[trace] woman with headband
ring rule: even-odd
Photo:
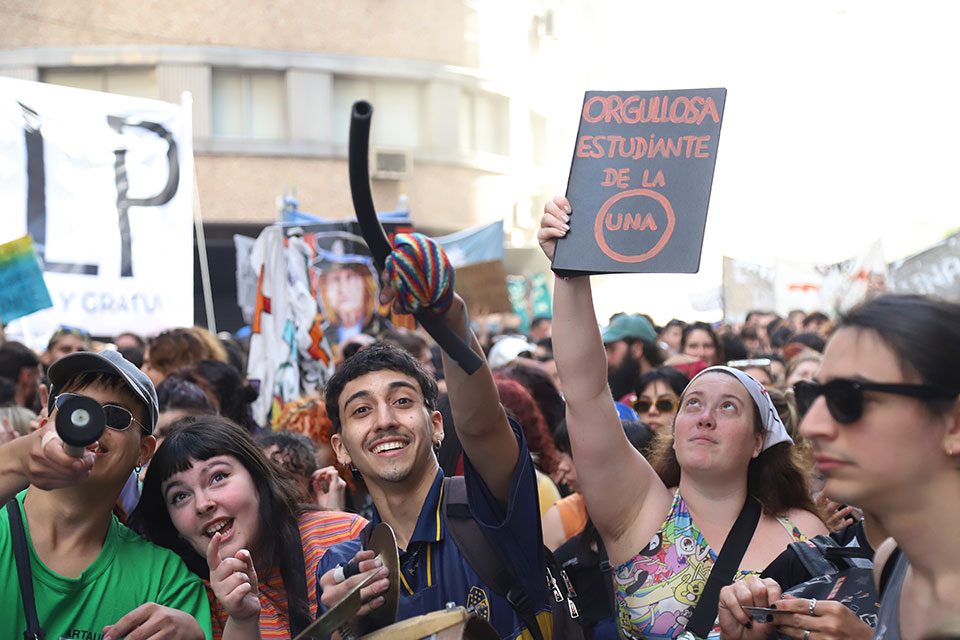
[[[673,428],[659,430],[650,464],[626,442],[606,380],[606,358],[596,321],[589,278],[557,279],[554,291],[553,347],[566,401],[567,424],[585,505],[602,538],[612,563],[621,635],[626,638],[707,637],[716,625],[718,589],[734,579],[760,571],[793,541],[826,532],[809,496],[803,472],[795,465],[789,436],[763,387],[744,373],[728,367],[710,367],[696,376],[682,393]],[[546,204],[537,238],[547,258],[552,259],[557,239],[566,235],[573,213],[566,198],[558,197]]]

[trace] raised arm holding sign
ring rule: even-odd
[[[589,277],[557,279],[554,290],[553,348],[565,399],[570,443],[585,504],[615,568],[614,587],[622,636],[655,638],[706,637],[716,621],[719,589],[744,571],[762,569],[794,539],[794,532],[807,536],[826,532],[805,489],[803,472],[791,462],[791,442],[776,411],[761,385],[741,372],[725,367],[710,367],[694,378],[684,391],[673,427],[659,431],[649,462],[628,443],[607,384],[606,357],[596,320]],[[643,103],[643,94],[587,94],[567,195],[546,203],[537,239],[558,275],[637,271],[660,272],[697,270],[715,149],[715,132],[694,129],[715,119],[718,129],[724,90],[661,93]],[[639,129],[628,136],[621,127],[652,124],[665,130]],[[594,131],[588,125],[601,124],[613,127]],[[638,189],[631,188],[635,175],[641,182]]]

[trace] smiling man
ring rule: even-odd
[[[448,602],[473,607],[491,623],[502,638],[532,637],[516,609],[487,585],[461,553],[448,530],[448,510],[443,509],[445,491],[451,494],[451,479],[445,479],[434,452],[444,437],[444,423],[437,409],[437,383],[411,355],[391,345],[379,344],[354,354],[340,365],[325,388],[327,412],[337,431],[331,440],[339,462],[363,476],[376,508],[372,525],[387,521],[395,531],[400,551],[400,599],[398,620],[443,609]],[[502,556],[527,598],[521,609],[536,629],[534,637],[548,637],[551,622],[543,561],[538,500],[533,465],[519,426],[508,421],[487,363],[470,376],[444,354],[444,368],[456,431],[463,448],[464,481],[469,513]],[[320,560],[317,589],[322,607],[329,608],[373,570],[381,576],[360,593],[366,602],[361,614],[381,605],[388,580],[370,551],[363,551],[357,538],[332,547]],[[466,310],[459,296],[443,317],[448,326],[465,338]],[[358,559],[362,574],[345,579],[337,567]],[[470,333],[473,351],[482,353],[475,337]]]
[[[144,540],[120,523],[112,512],[123,487],[135,467],[147,463],[157,445],[153,433],[158,417],[156,391],[146,375],[114,351],[99,353],[82,352],[68,355],[53,363],[48,372],[52,386],[48,406],[50,416],[37,431],[0,447],[0,499],[7,506],[0,511],[0,583],[6,586],[0,594],[0,638],[23,638],[27,625],[13,538],[13,528],[20,523],[25,531],[25,549],[39,624],[49,638],[71,638],[170,637],[196,639],[211,637],[209,606],[201,579],[190,573],[178,556]],[[79,459],[66,454],[54,428],[58,405],[72,395],[86,396],[103,406],[106,428],[98,441],[90,445]]]

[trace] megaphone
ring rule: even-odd
[[[105,428],[105,418],[103,407],[93,399],[83,396],[76,395],[65,399],[58,409],[55,424],[58,435],[63,442],[64,451],[69,455],[75,457],[82,457],[86,447],[95,442],[100,438]]]

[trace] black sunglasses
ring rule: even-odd
[[[663,413],[672,413],[676,411],[678,402],[675,398],[667,396],[662,396],[653,401],[641,398],[636,399],[632,404],[632,408],[640,414],[648,413],[652,405],[655,406],[658,412]]]
[[[105,425],[110,428],[117,431],[125,431],[134,421],[146,432],[149,433],[142,423],[136,419],[130,411],[123,407],[111,404],[101,405],[104,411]],[[60,409],[64,401],[72,397],[80,397],[80,394],[68,393],[62,393],[55,397],[54,405],[56,409]]]
[[[798,412],[801,416],[805,415],[815,400],[821,395],[825,397],[828,410],[836,421],[843,424],[849,424],[858,421],[863,413],[863,395],[865,391],[880,392],[912,397],[927,400],[948,400],[956,398],[959,393],[928,385],[879,383],[839,378],[823,384],[806,381],[801,381],[794,384],[794,389]]]

